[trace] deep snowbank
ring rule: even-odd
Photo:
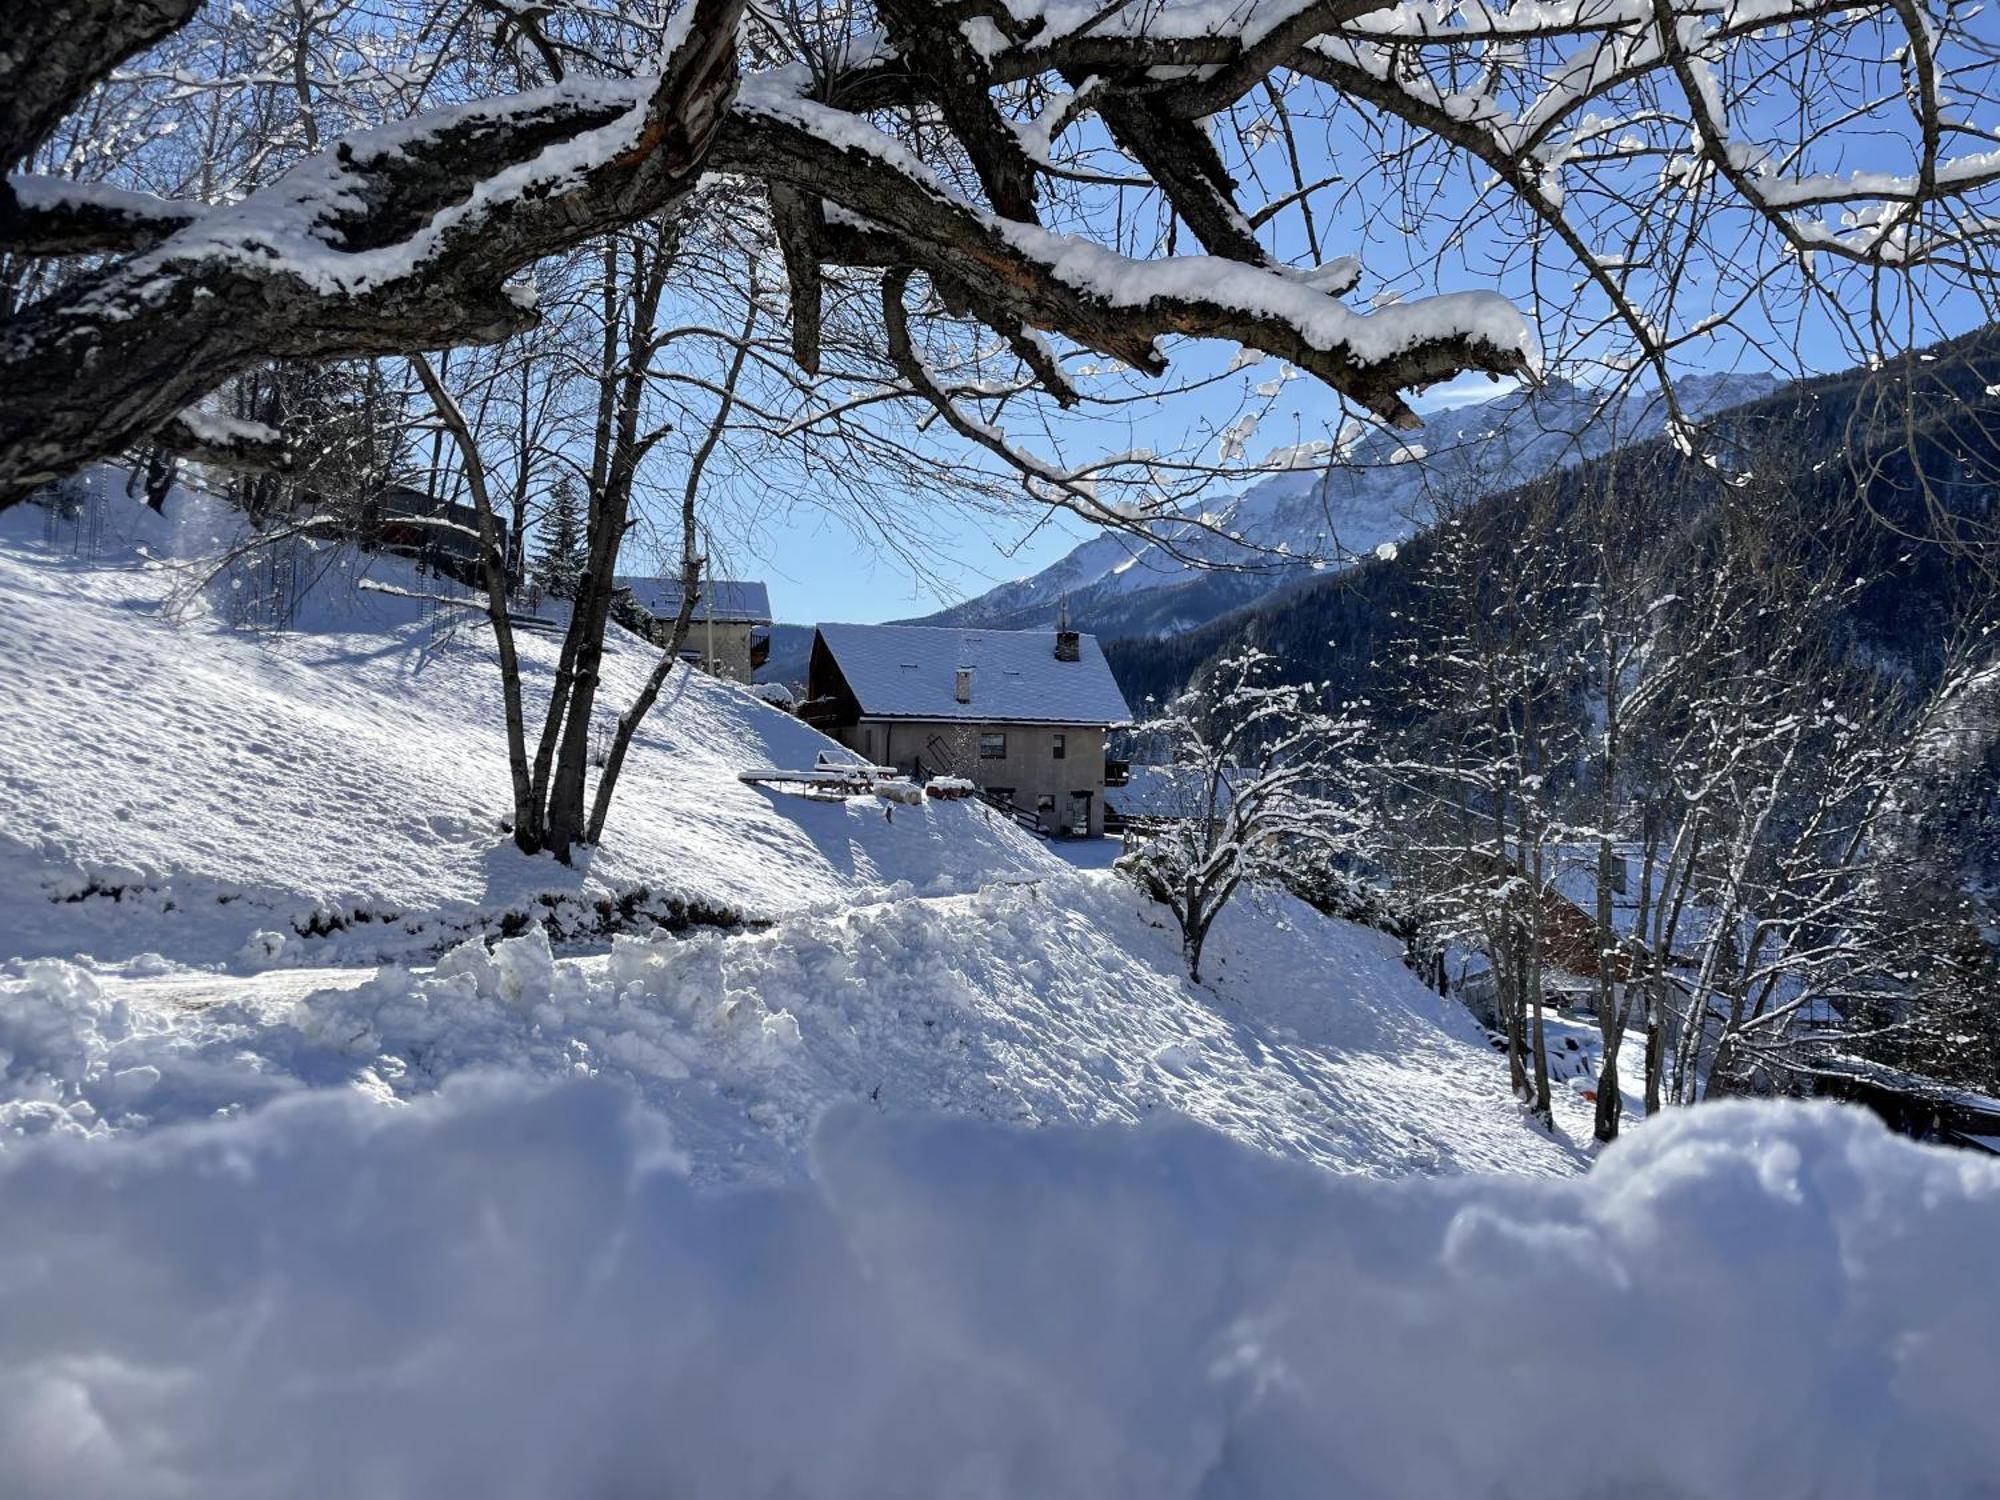
[[[105,1143],[52,1140],[0,1154],[0,1490],[11,1496],[531,1497],[640,1494],[751,1497],[1443,1497],[1946,1497],[1988,1494],[2000,1466],[2000,1301],[1992,1297],[1990,1247],[2000,1239],[2000,1164],[1915,1146],[1834,1107],[1714,1106],[1646,1126],[1584,1179],[1368,1182],[1273,1160],[1188,1123],[1033,1131],[844,1111],[819,1130],[810,1181],[720,1194],[691,1186],[663,1122],[601,1084],[539,1092],[487,1080],[393,1111],[337,1094],[282,1102],[245,1119]]]
[[[1505,1088],[1504,1072],[1463,1011],[1417,984],[1384,934],[1326,918],[1279,892],[1247,892],[1222,916],[1211,942],[1211,987],[1188,984],[1176,941],[1137,894],[1113,876],[1057,871],[1037,885],[996,885],[971,896],[900,899],[787,921],[756,935],[620,941],[606,960],[556,961],[540,935],[453,950],[426,974],[391,969],[358,986],[314,993],[255,985],[202,1005],[48,960],[0,981],[0,1149],[9,1135],[142,1130],[244,1108],[306,1088],[349,1087],[381,1100],[417,1100],[467,1070],[503,1069],[550,1081],[586,1075],[617,1081],[666,1114],[701,1180],[774,1180],[797,1174],[812,1123],[830,1106],[858,1100],[889,1114],[939,1111],[1031,1125],[1135,1120],[1179,1110],[1268,1151],[1348,1172],[1578,1171],[1582,1154],[1531,1129]]]
[[[231,629],[236,585],[262,586],[255,568],[197,590],[202,567],[243,524],[236,512],[202,495],[176,491],[162,517],[125,497],[114,471],[97,470],[105,535],[98,556],[84,562],[44,548],[42,511],[22,505],[0,517],[0,695],[7,743],[0,757],[0,958],[88,953],[115,960],[152,950],[194,963],[349,962],[438,951],[478,913],[539,912],[544,893],[563,899],[588,922],[594,902],[634,889],[760,918],[841,903],[905,880],[925,892],[963,891],[1009,871],[1036,872],[1051,861],[1022,830],[967,803],[897,809],[893,821],[874,800],[825,804],[742,785],[737,773],[759,766],[809,766],[835,743],[740,688],[693,673],[676,674],[635,742],[604,844],[578,870],[518,855],[500,829],[510,810],[499,689],[490,635],[476,613],[411,597],[453,590],[398,557],[302,547],[299,564],[314,582],[286,631]],[[612,717],[634,698],[657,653],[614,631],[604,668],[600,713]],[[560,643],[553,635],[523,633],[519,642],[529,705],[543,702]],[[302,948],[299,929],[336,929]],[[179,624],[165,616],[174,600],[188,612]]]

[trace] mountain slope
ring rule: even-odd
[[[1718,426],[1717,437],[1755,451],[1761,477],[1824,499],[1829,514],[1846,498],[1857,472],[1866,474],[1865,505],[1882,523],[1862,535],[1857,572],[1864,581],[1846,612],[1850,646],[1900,659],[1921,672],[1934,667],[1971,571],[1943,548],[1910,543],[1937,523],[1926,507],[1942,499],[1973,530],[1992,526],[2000,490],[2000,334],[1985,330],[1920,352],[1914,359],[1923,395],[1912,428],[1873,429],[1886,377],[1868,369],[1815,378],[1733,408]],[[1336,577],[1296,579],[1263,598],[1165,640],[1144,629],[1105,643],[1106,655],[1129,701],[1169,698],[1204,668],[1243,642],[1254,642],[1274,654],[1288,679],[1327,682],[1336,699],[1378,699],[1388,682],[1374,664],[1409,609],[1432,549],[1428,537],[1417,536],[1388,557],[1370,559]],[[1672,493],[1689,524],[1698,524],[1718,479],[1663,438],[1622,447],[1620,465]],[[1563,470],[1549,499],[1559,512],[1603,479],[1595,459]],[[1477,508],[1502,517],[1526,498],[1517,490],[1487,493]]]
[[[1369,433],[1338,466],[1271,477],[1208,509],[1206,519],[1223,537],[1190,525],[1167,527],[1166,539],[1197,559],[1238,569],[1227,573],[1193,566],[1160,545],[1110,533],[1086,541],[1047,569],[919,621],[1018,629],[1051,625],[1065,600],[1075,622],[1102,637],[1171,635],[1412,536],[1439,498],[1459,500],[1508,487],[1661,431],[1666,411],[1656,392],[1635,391],[1607,404],[1597,393],[1564,381],[1551,383],[1429,416],[1418,434]],[[1768,374],[1690,377],[1677,392],[1685,408],[1695,415],[1711,414],[1766,395],[1778,384]]]
[[[316,579],[283,632],[230,628],[242,574],[196,590],[189,564],[235,531],[233,511],[183,492],[157,517],[97,475],[100,536],[91,558],[50,551],[43,519],[29,514],[0,539],[0,671],[10,675],[12,753],[0,778],[0,852],[0,1145],[11,1134],[144,1131],[248,1110],[285,1095],[332,1087],[408,1104],[474,1071],[610,1079],[667,1113],[701,1176],[733,1180],[795,1174],[812,1119],[841,1101],[1048,1124],[1188,1112],[1267,1150],[1347,1171],[1574,1170],[1577,1152],[1525,1126],[1497,1060],[1462,1010],[1426,992],[1402,965],[1399,944],[1272,894],[1244,898],[1217,939],[1214,986],[1190,986],[1163,920],[1120,878],[1078,868],[977,802],[825,801],[743,785],[744,768],[808,764],[832,743],[729,683],[681,673],[637,742],[608,842],[577,869],[518,855],[499,827],[506,784],[491,647],[482,629],[414,594],[446,588],[399,559],[312,550]],[[606,696],[622,703],[654,657],[636,641],[612,642]],[[554,640],[528,631],[521,642],[533,688],[551,670]],[[632,933],[682,919],[691,935],[609,939],[600,910]],[[596,953],[558,959],[541,922]],[[180,624],[158,614],[176,590],[197,606]]]

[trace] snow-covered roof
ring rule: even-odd
[[[767,588],[764,582],[716,579],[705,582],[699,590],[691,620],[759,624],[773,623]],[[630,591],[637,605],[659,620],[676,619],[683,598],[679,579],[629,576],[614,578],[614,586]]]
[[[1094,636],[1080,635],[1078,661],[1057,660],[1055,631],[1019,631],[883,625],[821,624],[816,629],[867,717],[937,720],[1108,725],[1130,722],[1131,715]],[[972,669],[970,702],[957,702],[957,674],[962,667]]]

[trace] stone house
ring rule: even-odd
[[[763,582],[717,579],[701,584],[681,654],[683,659],[716,676],[747,684],[769,655],[769,630],[772,620],[767,588]],[[644,633],[657,644],[665,645],[682,604],[682,588],[679,578],[629,577],[614,578],[614,586],[630,595],[633,616],[643,625]]]
[[[1095,638],[1072,630],[1012,631],[908,626],[823,624],[815,629],[803,717],[877,765],[890,766],[919,779],[941,774],[965,777],[1052,836],[1103,833],[1107,730],[1130,722],[1130,713]]]

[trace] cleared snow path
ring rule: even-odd
[[[357,967],[287,969],[242,976],[194,970],[142,975],[103,973],[92,975],[102,998],[114,1005],[196,1010],[220,1003],[250,1001],[268,1004],[301,1001],[314,994],[343,992],[378,978],[380,966]]]

